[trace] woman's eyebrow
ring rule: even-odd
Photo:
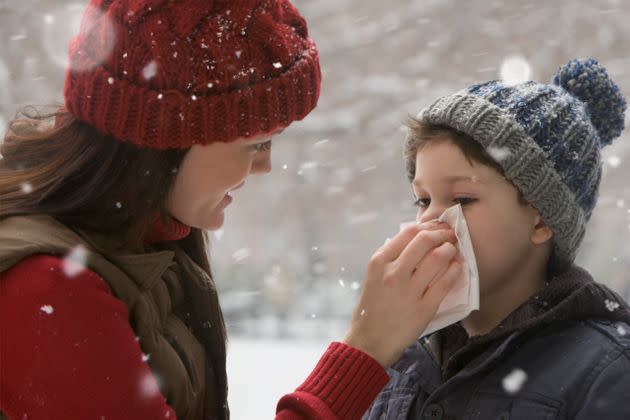
[[[266,136],[254,137],[246,140],[247,143],[255,144],[260,143],[265,143],[269,141],[273,137],[283,132],[284,130],[285,129],[281,129],[267,134]]]

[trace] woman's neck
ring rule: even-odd
[[[148,244],[156,242],[167,241],[174,241],[182,239],[188,236],[191,231],[191,227],[184,224],[173,217],[169,217],[168,220],[163,221],[158,212],[156,213],[151,222],[148,233],[144,242]]]

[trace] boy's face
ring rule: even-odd
[[[500,295],[514,286],[521,288],[511,283],[510,279],[522,278],[532,264],[537,238],[535,234],[536,226],[540,221],[538,213],[533,207],[519,204],[517,188],[493,168],[474,161],[470,163],[458,147],[448,139],[432,141],[419,150],[416,157],[416,173],[413,185],[418,207],[417,220],[423,222],[439,217],[445,209],[461,202],[469,230],[478,266],[481,296]]]

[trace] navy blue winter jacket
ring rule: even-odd
[[[384,419],[499,419],[506,420],[561,419],[630,420],[630,307],[614,292],[597,282],[583,269],[573,266],[563,274],[555,277],[538,293],[516,310],[489,334],[470,338],[458,323],[413,344],[390,370],[391,379],[363,418],[371,420]]]

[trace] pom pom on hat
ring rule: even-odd
[[[579,99],[586,105],[586,109],[590,116],[591,121],[598,133],[601,146],[609,145],[612,141],[620,135],[624,128],[624,115],[627,105],[618,87],[609,77],[605,68],[592,58],[578,58],[570,61],[559,69],[552,79],[553,84],[560,86]]]

